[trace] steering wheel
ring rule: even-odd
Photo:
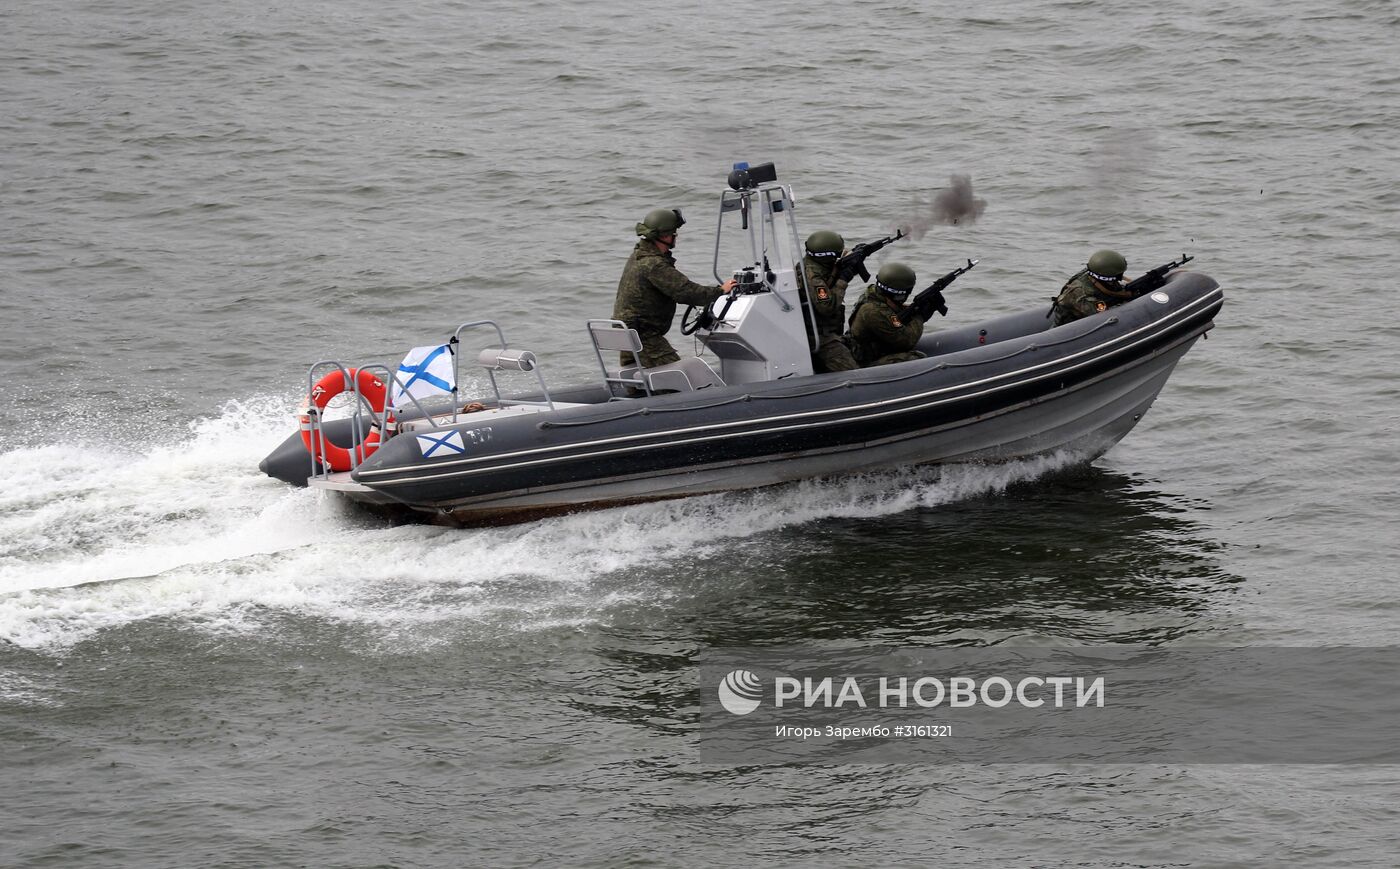
[[[687,336],[691,335],[703,327],[707,327],[710,319],[707,306],[689,305],[683,315],[681,323],[681,333]]]

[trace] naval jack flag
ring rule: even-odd
[[[446,344],[441,345],[416,347],[410,350],[399,367],[395,377],[391,405],[397,408],[408,402],[409,397],[418,398],[450,394],[455,387],[452,348]]]

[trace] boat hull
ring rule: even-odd
[[[833,477],[911,466],[954,463],[1001,462],[1062,452],[1084,463],[1099,457],[1125,436],[1145,414],[1192,340],[1159,357],[1157,365],[1137,367],[1110,375],[1100,382],[1051,399],[1025,403],[975,420],[962,420],[899,436],[826,449],[713,462],[668,472],[643,472],[588,479],[536,489],[527,488],[416,505],[456,524],[471,525],[518,521],[582,510],[762,487],[811,478]],[[365,493],[367,502],[383,502],[381,492]]]
[[[1224,298],[1214,281],[1203,275],[1179,272],[1160,293],[1062,327],[1046,330],[1041,309],[934,334],[921,347],[937,355],[926,360],[843,373],[570,408],[485,422],[465,417],[456,426],[469,450],[444,460],[423,458],[413,437],[395,437],[352,474],[330,486],[359,501],[403,504],[461,525],[516,521],[554,513],[733,490],[896,467],[957,462],[998,462],[1063,451],[1087,462],[1102,454],[1132,429],[1155,399],[1179,360],[1210,327]]]

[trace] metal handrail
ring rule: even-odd
[[[496,349],[485,348],[478,355],[478,365],[486,371],[495,393],[498,406],[515,405],[544,406],[554,410],[554,403],[544,380],[538,359],[532,351],[509,351],[505,348]],[[543,402],[520,399],[509,400],[501,397],[499,388],[494,372],[506,370],[534,373],[544,398]]]
[[[488,326],[494,330],[499,340],[499,349],[503,351],[508,350],[510,346],[502,329],[495,321],[490,319],[469,322],[458,326],[449,342],[450,347],[460,347],[460,335],[467,329]],[[515,399],[514,404],[544,406],[554,409],[554,403],[550,395],[539,365],[533,354],[529,354],[530,367],[522,367],[517,370],[532,371],[535,375],[545,400],[544,402],[533,402]],[[502,398],[495,374],[497,370],[506,370],[495,360],[491,366],[482,365],[488,375],[498,407],[504,406],[507,400]],[[453,423],[457,423],[460,412],[457,387],[459,354],[453,350],[454,377],[453,396]]]
[[[765,227],[772,221],[774,253],[778,260],[776,271],[790,265],[795,274],[799,271],[802,257],[796,257],[792,263],[787,263],[781,258],[782,249],[779,245],[778,220],[773,216],[774,190],[783,194],[778,200],[786,203],[784,211],[788,216],[787,221],[793,232],[793,246],[790,250],[794,255],[802,248],[795,229],[795,200],[788,185],[779,185],[763,189],[765,206]],[[772,288],[776,298],[782,303],[785,311],[790,309],[790,305],[783,297],[783,292],[775,283]],[[798,307],[800,311],[802,295],[798,294]]]
[[[315,405],[312,394],[318,380],[317,371],[328,366],[339,371],[354,402],[351,418],[350,472],[356,471],[364,454],[368,431],[379,428],[381,444],[395,435],[388,423],[393,401],[395,387],[399,387],[424,419],[433,420],[433,414],[417,397],[409,393],[395,370],[386,365],[372,364],[352,369],[338,360],[318,360],[309,367],[304,411],[310,431],[312,470],[309,479],[328,479],[333,469],[323,460],[329,440],[324,429],[323,410]],[[514,356],[495,354],[488,364],[484,363],[498,407],[509,403],[555,407],[536,357],[526,350]],[[496,370],[506,370],[513,363],[519,371],[534,373],[544,398],[543,402],[503,399],[495,374]],[[459,386],[459,359],[460,335],[469,328],[488,326],[494,330],[499,340],[499,351],[509,350],[509,345],[502,329],[494,320],[482,320],[465,323],[457,327],[448,343],[453,365],[453,385],[451,391],[451,422],[456,425],[461,414]],[[382,372],[382,378],[388,386],[384,408],[376,411],[359,387],[358,372]],[[369,410],[370,426],[364,426],[365,409]]]
[[[783,185],[789,218],[787,222],[791,233],[792,250],[795,258],[792,267],[796,286],[798,290],[799,310],[803,312],[804,324],[812,341],[812,347],[816,348],[820,343],[815,320],[815,312],[812,308],[812,297],[807,285],[804,261],[804,257],[798,255],[804,248],[804,243],[797,224],[795,198],[789,185]],[[808,306],[803,310],[801,302],[805,298]]]
[[[351,446],[349,452],[352,473],[357,467],[365,445],[365,440],[360,434],[364,416],[363,409],[369,407],[372,425],[378,423],[382,433],[385,429],[384,419],[368,402],[358,387],[358,371],[381,369],[388,373],[387,367],[380,365],[372,365],[357,369],[357,376],[351,376],[349,369],[337,360],[319,360],[308,368],[308,383],[306,403],[306,415],[310,426],[312,450],[312,477],[328,479],[331,472],[329,464],[323,461],[326,445],[330,443],[324,431],[321,408],[316,405],[312,397],[316,382],[316,370],[324,366],[331,366],[340,371],[342,377],[354,399],[354,409],[351,415]],[[314,470],[318,463],[321,467],[321,472],[318,476]],[[387,414],[387,401],[383,413]]]
[[[460,354],[455,351],[460,344],[460,334],[467,329],[485,326],[489,326],[496,331],[502,350],[508,348],[508,344],[502,328],[494,320],[479,320],[461,324],[454,331],[449,341],[449,346],[452,350],[453,360],[453,411],[452,418],[453,424],[457,423],[460,412],[459,390],[458,386],[459,378],[459,360]],[[499,404],[500,396],[493,377],[492,384]]]
[[[794,270],[799,309],[804,294],[799,291],[806,288],[801,266],[801,257],[796,255],[803,247],[795,218],[796,201],[790,185],[774,184],[743,191],[724,190],[721,194],[721,204],[718,215],[712,269],[716,281],[724,282],[719,273],[720,239],[723,233],[724,215],[736,207],[728,203],[738,203],[738,207],[752,209],[751,198],[757,193],[762,204],[758,215],[757,240],[753,229],[747,230],[754,264],[761,264],[767,249],[769,223],[773,228],[773,253],[777,260],[777,271],[789,266]],[[778,220],[774,216],[774,202],[784,202],[783,212],[788,216],[786,221],[791,237],[791,249],[795,259],[790,263],[783,258],[779,240]],[[785,298],[786,292],[774,283],[769,287],[785,311],[791,310],[791,303]],[[804,325],[814,342],[817,337],[815,325],[804,318]],[[749,219],[755,219],[751,213]]]

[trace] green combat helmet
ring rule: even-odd
[[[685,222],[680,209],[655,209],[647,214],[641,223],[636,224],[636,235],[651,241],[655,241],[661,236],[675,233]]]
[[[903,302],[913,290],[916,282],[916,272],[905,263],[893,262],[882,266],[877,273],[875,282],[876,288],[897,302]]]
[[[845,243],[843,237],[834,231],[822,230],[814,233],[808,237],[805,243],[806,252],[810,256],[825,259],[833,259],[840,256],[845,247]]]
[[[1095,252],[1089,259],[1087,263],[1087,269],[1090,276],[1106,283],[1113,283],[1118,281],[1123,277],[1127,266],[1126,259],[1118,252],[1106,249]]]

